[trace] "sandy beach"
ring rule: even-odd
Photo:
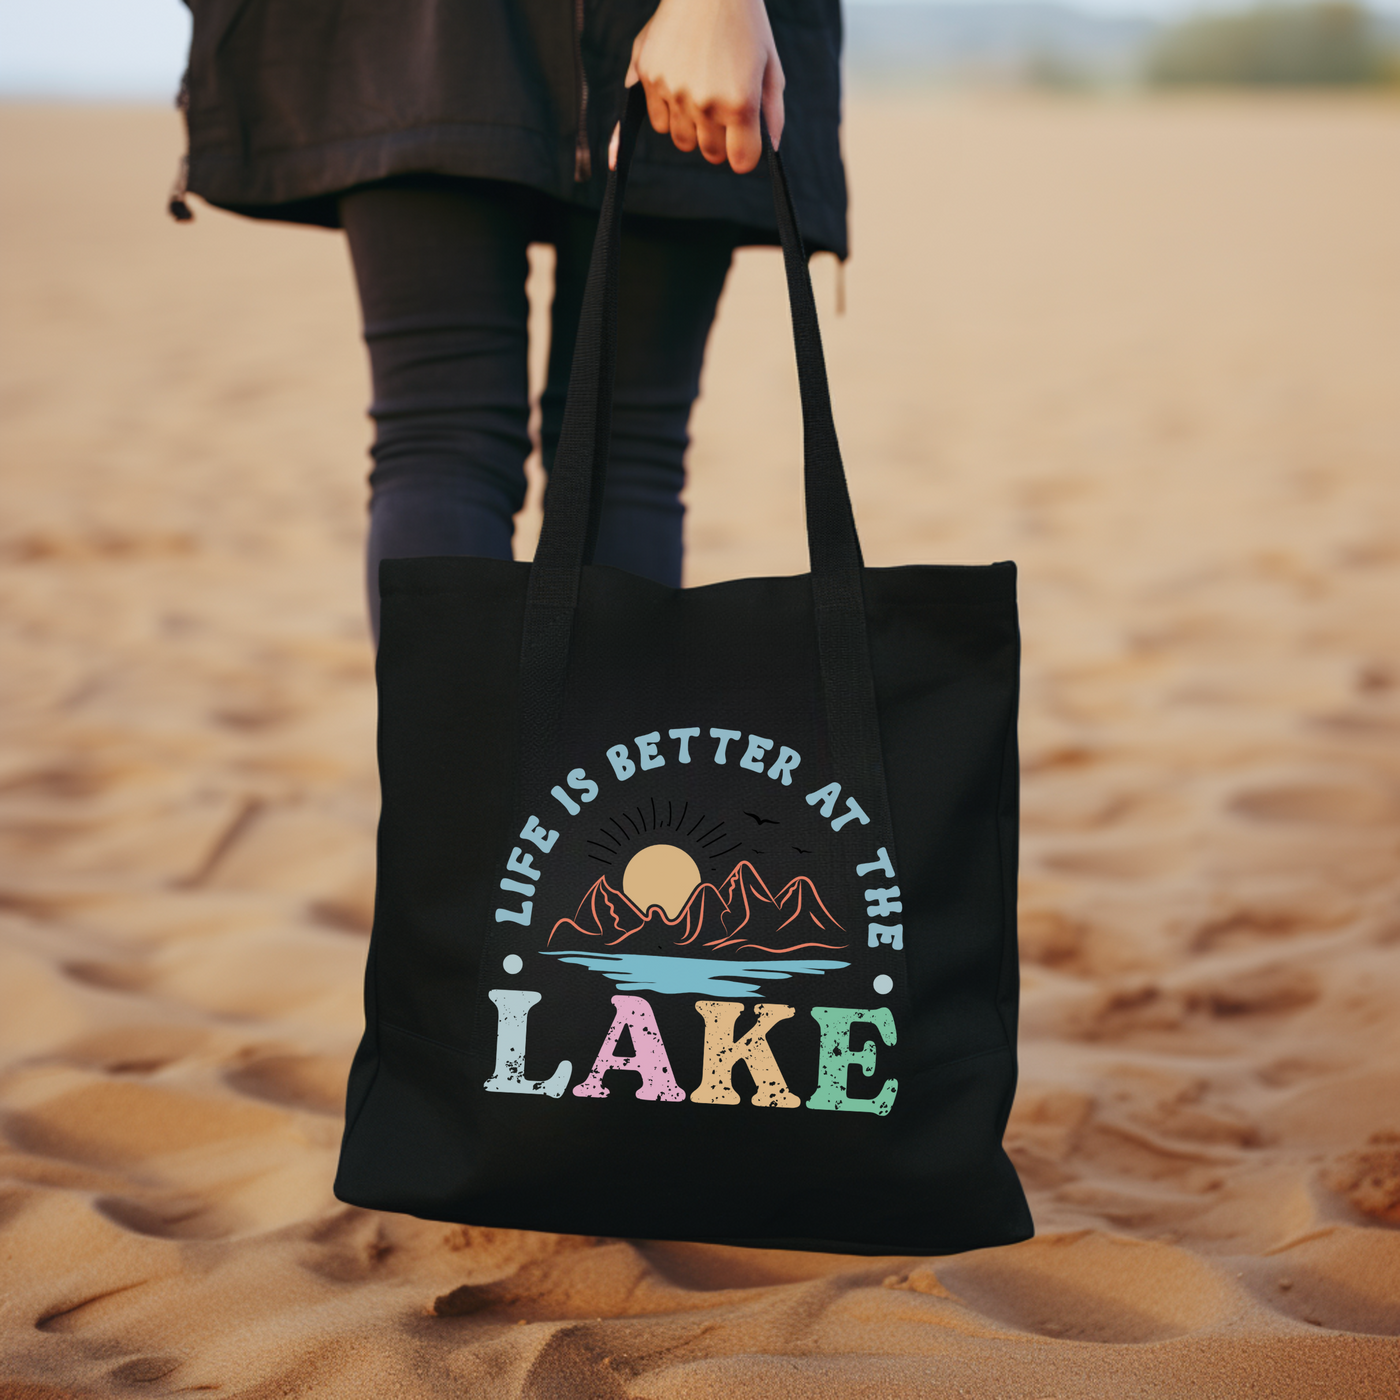
[[[814,266],[847,468],[869,563],[1018,561],[1024,626],[1021,1085],[1007,1138],[1037,1219],[1034,1241],[956,1257],[871,1259],[473,1229],[345,1208],[330,1194],[373,899],[375,697],[361,581],[368,384],[348,263],[339,234],[249,223],[204,208],[183,228],[162,212],[181,141],[175,114],[136,108],[3,106],[3,504],[0,537],[0,1400],[146,1395],[604,1400],[1182,1397],[1393,1398],[1400,1362],[1400,103],[1378,99],[910,97],[853,100],[846,125],[854,247],[839,318],[832,260]],[[726,291],[692,428],[688,582],[803,570],[796,388],[778,254],[742,252]],[[537,481],[516,548],[526,558],[537,530]],[[539,256],[531,290],[546,298],[550,260]]]

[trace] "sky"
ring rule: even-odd
[[[183,68],[190,26],[189,13],[181,0],[0,0],[0,95],[88,99],[173,100]],[[1205,6],[1196,0],[1067,0],[1074,9],[1100,13],[1166,14]],[[850,6],[871,0],[845,0]],[[1208,0],[1212,7],[1220,7],[1222,0]],[[907,3],[925,3],[929,0],[903,0]],[[976,0],[992,5],[998,0]]]
[[[173,101],[184,65],[190,26],[189,12],[181,0],[0,0],[0,92],[6,95]]]

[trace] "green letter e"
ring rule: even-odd
[[[898,1089],[898,1079],[888,1078],[874,1098],[853,1097],[848,1093],[849,1073],[853,1066],[859,1066],[867,1078],[874,1076],[876,1060],[876,1044],[868,1039],[858,1051],[850,1045],[852,1026],[857,1023],[873,1024],[886,1045],[893,1046],[897,1038],[894,1018],[886,1007],[869,1010],[829,1007],[812,1007],[811,1014],[820,1027],[821,1037],[818,1055],[818,1088],[806,1104],[809,1109],[869,1112],[884,1116],[890,1112]]]

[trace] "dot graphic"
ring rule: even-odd
[[[882,973],[876,977],[873,982],[873,988],[877,994],[883,996],[889,993],[892,989],[893,985],[893,981],[891,977]]]
[[[523,961],[519,955],[513,953],[506,956],[503,961],[503,967],[506,973],[514,975],[520,972],[523,966]]]

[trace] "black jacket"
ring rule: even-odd
[[[195,21],[183,97],[190,134],[188,188],[214,205],[255,216],[336,226],[336,195],[348,188],[398,174],[428,172],[514,181],[595,208],[601,200],[607,148],[634,37],[653,12],[657,0],[189,0]],[[846,189],[839,148],[841,15],[838,0],[766,0],[787,83],[783,153],[807,246],[846,255]],[[722,219],[748,226],[754,242],[777,241],[764,167],[743,177],[680,150],[648,128],[643,131],[628,190],[628,208],[651,215]]]

